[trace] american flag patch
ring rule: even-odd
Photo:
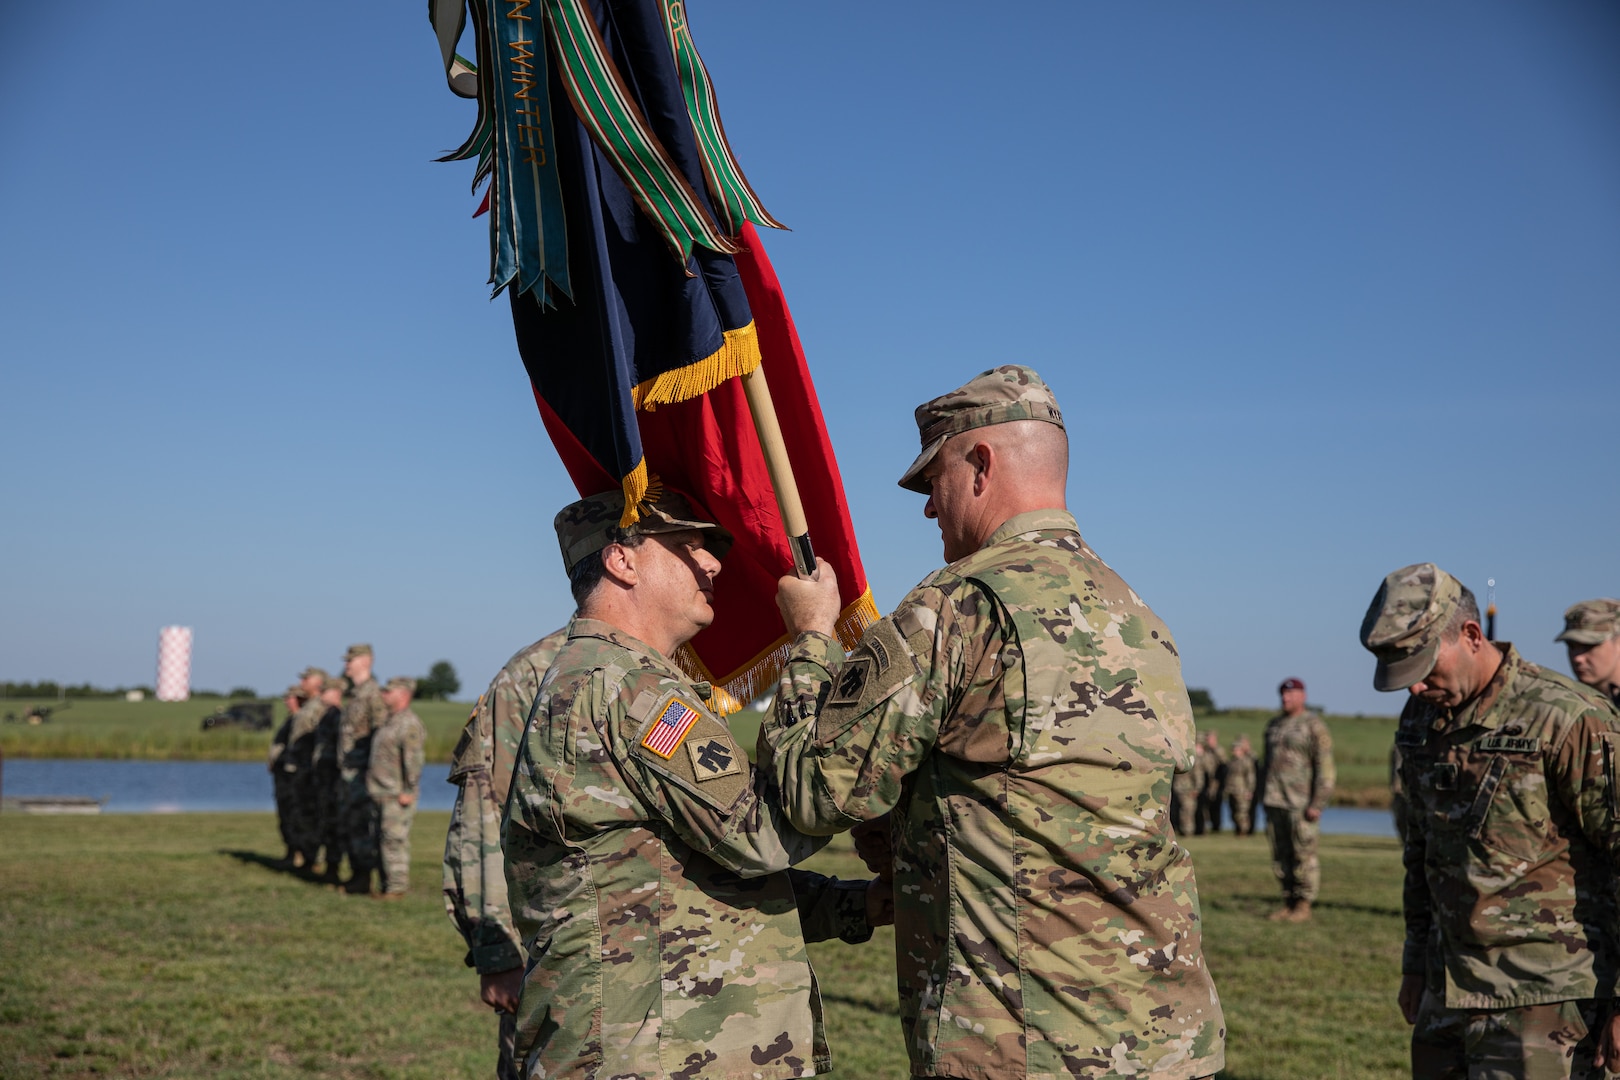
[[[701,715],[679,699],[674,699],[663,711],[654,723],[650,724],[641,741],[641,746],[667,760],[673,755]]]

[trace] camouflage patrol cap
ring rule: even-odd
[[[295,684],[288,687],[281,696],[286,697],[302,698],[305,696],[301,686]]]
[[[638,506],[639,520],[626,527],[619,527],[625,499],[621,490],[613,490],[581,499],[563,508],[557,515],[554,522],[566,571],[570,572],[582,559],[625,537],[692,530],[705,530],[707,549],[718,558],[723,557],[732,544],[732,535],[699,511],[680,493],[658,486],[653,488]]]
[[[957,389],[918,406],[915,411],[921,445],[920,453],[898,482],[901,487],[926,495],[929,488],[917,478],[950,436],[970,429],[1019,420],[1040,420],[1064,427],[1061,412],[1050,389],[1033,369],[1022,365],[1004,365],[984,372]]]
[[[1574,604],[1564,612],[1565,630],[1556,637],[1556,641],[1590,645],[1599,644],[1609,639],[1620,635],[1620,600],[1609,598],[1601,598]]]
[[[336,676],[327,676],[324,681],[322,689],[323,693],[328,690],[337,689],[341,691],[347,691],[348,687],[348,682],[342,675]]]
[[[1404,567],[1386,576],[1367,611],[1360,630],[1361,644],[1377,658],[1373,686],[1380,691],[1403,690],[1424,679],[1433,669],[1442,634],[1462,593],[1462,585],[1453,577],[1430,562]]]
[[[324,682],[330,677],[325,669],[313,666],[309,666],[304,669],[298,677],[300,681],[313,677],[317,677]]]
[[[351,645],[346,651],[344,657],[345,661],[352,659],[359,656],[373,656],[373,650],[370,644],[362,643]]]
[[[401,676],[396,676],[391,678],[384,684],[383,689],[388,690],[403,689],[414,695],[417,687],[417,679]]]

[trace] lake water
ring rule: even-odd
[[[274,811],[272,780],[263,764],[230,762],[10,759],[3,765],[3,794],[8,797],[41,796],[86,796],[106,800],[102,810],[113,813],[146,813]],[[1326,810],[1321,824],[1323,833],[1394,837],[1394,827],[1388,810],[1334,807]],[[446,782],[449,766],[429,764],[424,768],[421,808],[429,810],[450,810],[457,790]]]
[[[12,759],[5,761],[0,782],[5,797],[46,796],[87,796],[105,800],[104,813],[145,813],[274,811],[272,779],[263,763],[244,762]],[[457,790],[446,782],[450,767],[441,764],[424,767],[421,808],[432,810],[450,810]]]

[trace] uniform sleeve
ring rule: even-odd
[[[460,787],[452,810],[443,863],[443,888],[446,910],[468,947],[465,962],[483,974],[493,974],[522,966],[523,954],[508,906],[504,861],[501,846],[501,804],[495,797],[481,750],[480,726],[485,702],[481,698],[459,741],[452,765],[452,779]]]
[[[1402,834],[1404,875],[1403,892],[1403,909],[1406,931],[1402,954],[1401,971],[1402,975],[1427,975],[1426,957],[1433,919],[1430,894],[1426,874],[1426,828],[1414,821]],[[1402,775],[1409,790],[1415,790],[1422,778],[1415,775],[1414,755],[1402,755]],[[1416,699],[1410,699],[1402,713],[1401,726],[1406,726],[1408,713],[1413,710]]]
[[[402,741],[402,791],[415,794],[420,790],[420,781],[425,762],[425,727],[418,721],[410,725]]]
[[[1331,734],[1325,723],[1320,720],[1316,722],[1313,743],[1313,787],[1310,806],[1319,811],[1325,810],[1330,803],[1336,783],[1336,769],[1334,760]]]
[[[1579,830],[1596,854],[1613,866],[1620,860],[1620,773],[1620,735],[1608,710],[1589,709],[1580,715],[1566,736],[1552,749],[1545,769],[1555,797],[1574,817]],[[1614,903],[1601,905],[1605,921],[1603,938],[1613,957],[1614,943],[1620,942],[1620,915]]]
[[[273,737],[268,752],[268,764],[273,772],[286,750],[293,718],[290,714],[286,720]]]
[[[940,590],[925,586],[913,591],[891,615],[871,626],[854,652],[846,659],[835,641],[823,634],[804,633],[794,642],[782,676],[774,714],[761,730],[761,765],[771,771],[793,825],[809,833],[832,833],[884,814],[899,802],[905,777],[915,770],[935,745],[965,646],[950,604]]]
[[[866,880],[846,881],[804,870],[793,869],[788,871],[794,889],[804,940],[813,942],[837,939],[852,944],[864,943],[872,938],[873,928],[867,921],[866,895],[870,882]]]

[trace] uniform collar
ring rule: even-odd
[[[707,700],[711,697],[712,687],[708,682],[695,682],[668,657],[639,639],[607,622],[575,615],[568,627],[568,640],[579,638],[594,638],[606,641],[637,655],[651,659],[671,676],[691,685],[697,694]]]
[[[1521,660],[1510,642],[1491,642],[1502,654],[1502,662],[1495,675],[1480,693],[1451,713],[1447,725],[1454,727],[1477,726],[1489,729],[1500,726],[1507,718],[1494,708],[1520,668]]]
[[[1067,510],[1052,508],[1024,512],[1010,518],[991,534],[980,550],[987,548],[1018,536],[1045,531],[1079,532],[1076,520]]]

